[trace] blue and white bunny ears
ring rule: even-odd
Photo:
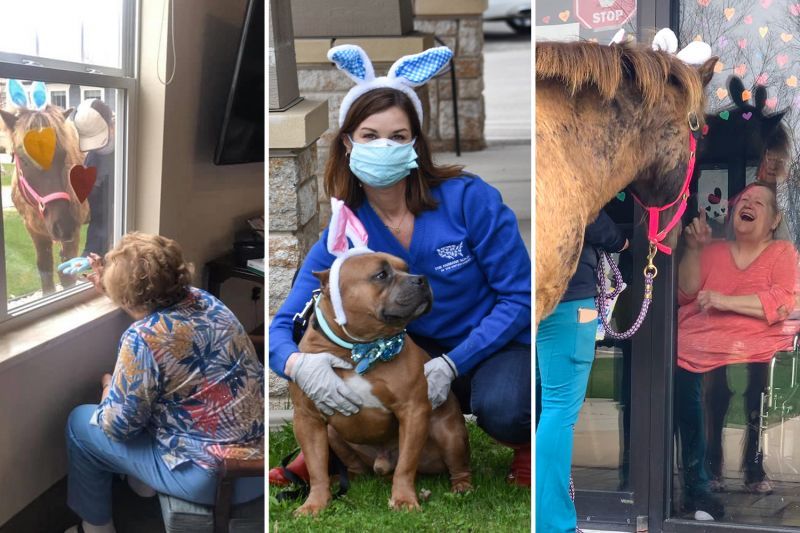
[[[355,100],[367,92],[375,89],[388,87],[401,91],[410,98],[417,112],[421,124],[423,117],[422,105],[413,88],[423,85],[437,74],[451,60],[453,53],[448,47],[436,47],[417,54],[402,57],[393,64],[386,76],[376,77],[371,61],[363,49],[356,45],[346,44],[334,47],[329,50],[327,56],[334,64],[357,84],[345,95],[340,107],[339,118],[339,127],[343,125],[347,112]]]
[[[8,93],[11,100],[18,108],[27,108],[39,110],[43,109],[47,103],[47,94],[45,84],[40,81],[33,82],[30,89],[30,94],[26,91],[21,82],[15,79],[11,79],[8,83]]]

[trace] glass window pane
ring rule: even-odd
[[[68,84],[45,84],[45,90],[50,99],[46,107],[37,110],[32,102],[21,108],[9,99],[8,79],[0,79],[0,109],[4,109],[0,123],[0,171],[8,303],[9,311],[85,281],[80,277],[58,275],[55,267],[66,260],[91,253],[104,254],[113,240],[116,139],[114,134],[117,111],[122,100],[122,91],[84,87]],[[44,135],[42,127],[55,131],[55,147],[49,150],[36,147],[30,138]],[[27,79],[20,82],[23,92],[30,93],[35,85]],[[67,114],[66,105],[73,108]]]
[[[117,68],[122,66],[121,52],[123,0],[83,0],[79,2],[55,0],[30,0],[22,1],[0,0],[0,11],[7,22],[0,34],[0,52],[5,52]]]
[[[557,40],[562,41],[589,40],[607,44],[618,30],[623,27],[628,34],[636,35],[636,0],[618,0],[614,2],[597,2],[566,0],[536,0],[536,27],[535,32],[536,40]]]
[[[679,251],[679,284],[686,288],[678,303],[678,333],[674,392],[676,444],[673,484],[673,516],[699,520],[710,516],[718,521],[769,526],[800,526],[800,509],[795,500],[800,487],[800,459],[798,357],[793,348],[800,325],[800,310],[797,305],[798,265],[796,250],[800,235],[800,120],[794,111],[800,106],[800,94],[792,62],[799,52],[795,6],[784,3],[735,0],[723,3],[682,0],[679,4],[681,45],[701,37],[721,59],[706,91],[708,135],[698,145],[697,199],[716,240],[698,252]],[[756,181],[767,187],[745,188]]]

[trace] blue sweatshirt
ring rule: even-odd
[[[409,251],[401,245],[366,201],[355,212],[369,234],[369,248],[397,256],[408,262],[410,274],[426,275],[435,296],[431,311],[408,325],[407,330],[414,334],[435,339],[446,348],[461,375],[512,341],[531,344],[531,262],[519,232],[514,213],[504,204],[498,191],[476,176],[466,175],[447,180],[430,191],[439,204],[436,209],[422,212],[416,218]],[[301,310],[319,284],[311,272],[329,269],[335,258],[326,249],[327,229],[311,249],[286,300],[272,321],[269,332],[270,368],[283,377],[286,359],[299,349],[292,339],[292,320],[295,313]]]

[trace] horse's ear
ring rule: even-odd
[[[743,82],[740,78],[736,76],[732,76],[729,80],[728,84],[729,90],[729,95],[731,99],[737,107],[742,108],[746,107],[748,103],[744,101],[742,95],[745,90]]]
[[[67,109],[62,111],[62,115],[64,119],[64,120],[68,120],[70,116],[75,109],[74,107],[71,107]]]
[[[762,135],[766,138],[771,136],[779,126],[784,116],[788,110],[784,110],[775,113],[771,115],[763,117],[761,123]]]
[[[15,124],[17,120],[17,116],[4,110],[0,110],[0,114],[5,125],[9,132],[14,132]]]
[[[766,103],[767,97],[767,91],[766,87],[759,85],[755,90],[755,106],[758,111],[762,111]]]
[[[698,73],[700,77],[703,87],[707,86],[711,80],[714,74],[714,68],[719,58],[714,56],[705,61],[702,65],[698,67]]]

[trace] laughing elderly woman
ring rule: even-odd
[[[263,457],[264,424],[263,368],[243,327],[230,310],[210,294],[190,286],[191,268],[184,260],[178,243],[160,236],[135,233],[125,235],[119,244],[102,259],[92,256],[93,284],[137,320],[122,335],[114,374],[104,376],[101,405],[82,405],[71,411],[66,430],[69,466],[68,481],[68,504],[84,522],[68,531],[114,533],[111,508],[111,484],[113,473],[126,474],[130,485],[139,495],[154,495],[154,490],[201,504],[213,504],[216,486],[215,472],[223,458]],[[234,489],[233,503],[247,502],[263,494],[263,478],[238,479]]]

